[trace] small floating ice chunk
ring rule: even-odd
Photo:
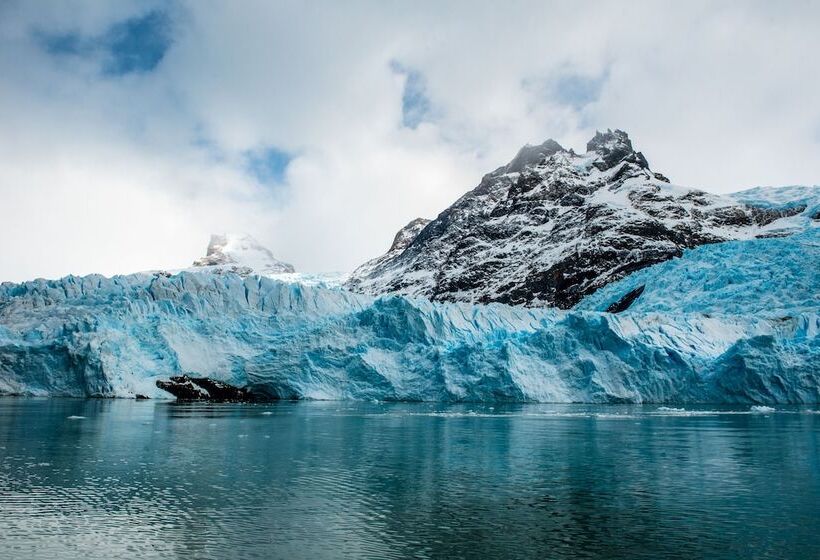
[[[755,405],[750,407],[750,412],[755,413],[771,413],[776,411],[773,407],[759,405]]]
[[[264,411],[266,412],[262,412],[261,415],[268,416],[274,414],[270,411]]]
[[[67,419],[72,420],[78,420],[87,418],[85,416],[75,415],[71,415],[67,417]]]
[[[686,410],[683,408],[679,408],[663,406],[661,406],[657,408],[657,412],[671,412],[678,413],[683,412]]]

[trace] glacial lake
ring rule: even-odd
[[[684,411],[648,406],[376,404],[337,402],[293,402],[259,405],[180,404],[154,401],[0,398],[0,559],[215,558],[477,558],[820,558],[820,406],[751,411],[749,407],[686,406]]]

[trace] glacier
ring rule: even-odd
[[[0,285],[0,394],[169,398],[154,382],[185,372],[251,388],[272,398],[437,401],[740,403],[763,405],[820,402],[820,277],[820,232],[812,228],[788,237],[729,242],[687,250],[682,257],[641,270],[590,295],[572,310],[526,308],[497,304],[441,303],[401,296],[367,296],[324,284],[308,285],[265,277],[208,272],[144,273],[108,278],[96,275]],[[608,313],[601,310],[640,284],[645,290],[624,313]]]
[[[788,237],[731,241],[703,246],[685,251],[681,258],[673,259],[633,273],[620,281],[605,286],[575,306],[575,310],[604,310],[626,294],[643,286],[643,291],[627,311],[633,313],[694,313],[768,317],[774,318],[796,313],[812,313],[820,310],[820,228],[812,227]]]

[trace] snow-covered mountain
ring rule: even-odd
[[[381,266],[393,261],[411,244],[422,230],[431,220],[423,218],[418,218],[413,220],[397,232],[388,252],[381,256],[367,262],[356,269],[355,274],[355,278],[365,277],[380,269]]]
[[[212,234],[207,249],[206,256],[196,260],[193,264],[194,268],[217,273],[232,272],[244,277],[251,274],[264,275],[287,273],[295,273],[294,267],[287,263],[277,260],[271,251],[263,246],[249,235],[245,234],[227,233],[229,234]]]
[[[374,295],[390,293],[424,297],[437,301],[457,301],[477,303],[500,302],[514,305],[572,307],[587,295],[642,268],[680,256],[685,248],[728,240],[783,235],[803,229],[819,218],[806,201],[761,203],[766,192],[739,193],[736,197],[723,197],[671,184],[665,176],[651,170],[643,154],[634,150],[627,133],[617,130],[596,134],[583,154],[576,154],[550,139],[538,146],[524,146],[510,163],[483,177],[481,183],[428,223],[417,220],[399,232],[402,242],[386,254],[359,267],[345,285],[353,291]],[[783,199],[807,193],[778,193]]]
[[[191,266],[183,268],[167,270],[152,270],[144,271],[139,274],[160,274],[168,276],[186,272],[202,274],[236,274],[241,277],[260,276],[290,283],[340,289],[349,276],[349,272],[316,272],[310,273],[296,272],[291,264],[280,261],[274,257],[271,251],[247,234],[230,233],[226,234],[212,234],[207,249],[206,256],[195,260]]]

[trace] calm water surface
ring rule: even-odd
[[[811,407],[752,413],[747,408],[687,407],[687,411],[661,410],[657,407],[511,406],[404,404],[288,403],[268,405],[185,405],[162,402],[0,398],[0,558],[107,558],[638,558],[820,558],[820,415]]]

